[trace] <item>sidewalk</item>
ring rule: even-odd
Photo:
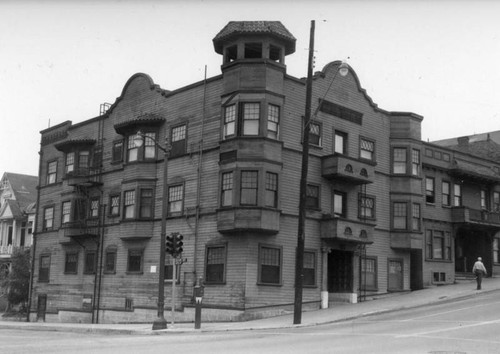
[[[365,316],[443,302],[454,299],[472,297],[487,292],[500,290],[500,278],[485,278],[483,282],[483,290],[477,291],[475,281],[465,281],[451,285],[438,286],[408,293],[402,293],[354,304],[337,304],[327,309],[303,312],[301,325],[293,325],[293,313],[276,317],[244,322],[202,323],[199,330],[194,329],[194,323],[176,323],[172,326],[169,322],[167,329],[152,331],[152,324],[88,324],[66,323],[36,323],[9,321],[0,320],[0,329],[24,329],[44,331],[59,331],[81,333],[100,333],[153,335],[184,332],[204,332],[273,329],[311,326],[355,319]]]

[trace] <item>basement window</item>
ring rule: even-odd
[[[446,280],[446,273],[442,272],[433,272],[433,282],[436,283],[444,283]]]

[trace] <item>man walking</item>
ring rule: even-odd
[[[482,277],[486,275],[487,273],[486,269],[483,264],[482,262],[482,258],[478,256],[478,260],[475,263],[473,267],[472,272],[476,275],[477,289],[477,290],[481,290]]]

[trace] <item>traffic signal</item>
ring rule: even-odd
[[[178,255],[182,254],[183,250],[183,235],[181,234],[176,234],[175,237],[174,248],[174,252],[177,256]]]
[[[173,254],[174,252],[174,240],[173,235],[167,235],[166,238],[166,252],[170,254]]]

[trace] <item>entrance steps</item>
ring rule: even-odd
[[[455,275],[455,283],[460,282],[469,282],[473,280],[475,280],[475,276],[473,273],[469,272],[456,272]]]

